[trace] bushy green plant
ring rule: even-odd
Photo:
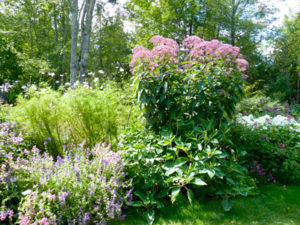
[[[80,86],[75,89],[67,89],[64,93],[63,90],[55,91],[49,88],[43,88],[36,90],[35,86],[29,89],[28,97],[19,96],[18,104],[10,110],[8,119],[24,124],[24,129],[30,132],[33,142],[42,149],[47,149],[52,156],[62,155],[62,150],[67,148],[71,144],[77,145],[85,139],[88,147],[91,147],[100,141],[108,141],[113,144],[117,143],[119,132],[130,123],[138,121],[138,111],[135,106],[128,102],[128,96],[122,96],[122,92],[110,84],[100,89],[99,86],[94,88],[87,86]]]
[[[184,50],[180,51],[178,44],[173,40],[159,36],[155,36],[150,40],[154,45],[152,52],[141,46],[137,46],[133,52],[133,58],[131,64],[132,70],[136,77],[137,91],[137,96],[140,103],[141,107],[145,109],[145,116],[148,122],[154,129],[158,130],[165,126],[167,126],[175,132],[178,128],[178,123],[185,121],[193,121],[196,126],[200,124],[202,119],[209,120],[214,120],[217,126],[225,118],[230,118],[233,114],[235,105],[243,94],[242,82],[248,77],[244,73],[248,66],[247,61],[243,59],[239,53],[239,48],[228,45],[222,45],[219,41],[215,40],[208,42],[194,36],[187,38],[183,43]]]
[[[265,110],[269,108],[273,110],[274,106],[279,106],[278,110],[283,110],[284,107],[282,105],[279,101],[273,100],[271,98],[264,95],[258,94],[260,95],[256,95],[249,97],[244,98],[237,104],[236,108],[236,112],[238,113],[247,114],[252,114],[257,116],[262,115],[264,115],[267,111]]]
[[[244,165],[246,166],[252,171],[252,175],[262,182],[279,182],[284,184],[291,183],[300,184],[300,135],[299,131],[291,129],[289,126],[271,126],[265,127],[257,125],[253,127],[240,124],[235,124],[232,129],[228,138],[233,146],[241,151],[248,153],[243,156]]]
[[[247,169],[239,165],[239,155],[234,150],[228,151],[221,148],[216,138],[221,138],[217,131],[211,133],[200,129],[187,137],[176,136],[170,132],[166,131],[156,134],[148,130],[130,132],[125,134],[123,139],[120,144],[125,162],[125,168],[129,176],[133,179],[134,195],[135,197],[132,205],[138,207],[143,206],[149,210],[147,215],[150,219],[153,213],[152,209],[164,207],[169,201],[175,202],[179,195],[183,194],[188,197],[191,204],[195,195],[209,195],[214,196],[219,195],[222,197],[225,210],[230,210],[232,197],[240,194],[246,196],[253,187],[253,182],[247,174]]]
[[[119,154],[111,151],[110,146],[102,145],[98,145],[91,150],[83,148],[84,142],[82,146],[72,150],[62,158],[58,156],[57,161],[47,154],[40,154],[39,150],[34,147],[31,151],[25,150],[15,159],[11,153],[5,157],[5,163],[1,165],[0,174],[0,209],[1,221],[8,220],[15,213],[14,219],[19,224],[104,224],[110,221],[116,221],[123,217],[122,212],[122,206],[130,197],[130,191],[127,195],[125,190],[131,182],[125,179],[125,175],[122,162]]]

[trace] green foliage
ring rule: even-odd
[[[241,100],[237,105],[236,107],[236,111],[237,113],[248,114],[252,114],[258,116],[267,114],[266,113],[266,107],[268,107],[273,110],[274,106],[278,106],[278,110],[284,110],[284,108],[282,105],[278,100],[271,99],[271,98],[261,94],[258,94],[251,97],[246,97]]]
[[[138,99],[141,103],[141,107],[145,109],[145,116],[148,122],[155,129],[159,129],[164,126],[168,126],[175,133],[181,129],[181,125],[188,122],[196,126],[200,125],[203,120],[214,120],[217,126],[222,121],[231,117],[234,113],[234,107],[243,93],[242,84],[242,80],[235,72],[231,74],[225,75],[225,66],[223,61],[218,61],[215,63],[209,63],[206,65],[200,64],[196,64],[193,68],[185,70],[185,72],[177,71],[176,66],[168,65],[161,66],[159,69],[159,75],[153,75],[148,72],[140,73],[137,77],[139,82],[137,88],[137,93]]]
[[[163,208],[169,200],[173,203],[182,195],[186,195],[191,205],[195,195],[202,195],[219,196],[227,201],[237,195],[242,195],[246,196],[253,188],[253,181],[248,177],[246,169],[238,164],[239,160],[239,156],[234,150],[228,151],[221,148],[217,139],[218,133],[217,131],[210,134],[204,128],[193,132],[185,137],[175,136],[171,132],[163,131],[159,134],[155,134],[148,130],[141,130],[125,133],[119,145],[122,150],[123,157],[125,161],[125,169],[129,175],[133,180],[134,194],[135,198],[131,206],[139,207],[143,206],[147,209]]]
[[[283,184],[291,183],[299,184],[300,180],[300,144],[299,140],[300,134],[296,130],[292,130],[287,126],[279,127],[281,126],[272,126],[267,129],[263,129],[262,127],[252,128],[237,124],[235,124],[232,128],[227,140],[229,140],[233,147],[236,147],[240,152],[244,152],[248,153],[243,156],[243,164],[249,168],[252,172],[252,175],[262,182],[279,182]]]
[[[296,15],[289,20],[286,18],[284,22],[284,25],[277,30],[277,35],[271,38],[274,43],[274,50],[271,56],[274,62],[272,66],[272,73],[268,83],[267,90],[269,94],[275,94],[279,95],[283,100],[300,104],[300,58],[299,54],[300,48],[300,14],[299,11]]]
[[[48,88],[42,88],[36,91],[34,86],[29,89],[28,97],[19,97],[17,105],[10,110],[8,119],[24,124],[24,129],[29,131],[33,142],[42,149],[46,148],[48,152],[55,156],[62,155],[63,148],[68,148],[68,144],[79,144],[85,139],[88,147],[91,147],[100,141],[107,141],[113,144],[117,142],[120,131],[126,126],[132,122],[137,123],[138,118],[138,111],[135,106],[129,103],[130,96],[124,96],[117,88],[107,85],[103,90],[98,88],[92,89],[87,86],[81,86],[75,89],[67,89],[65,93],[61,91],[55,91]]]
[[[105,18],[103,14],[103,7],[100,8],[97,14],[97,24],[93,35],[92,44],[98,47],[90,50],[90,64],[89,68],[93,71],[99,70],[99,66],[105,73],[105,77],[100,77],[100,79],[109,78],[120,82],[123,80],[128,78],[129,72],[129,67],[128,63],[131,52],[131,34],[124,32],[124,25],[122,21],[123,17],[119,13],[114,17]]]

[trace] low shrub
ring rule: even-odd
[[[123,218],[122,209],[123,205],[130,197],[130,193],[126,194],[125,190],[131,182],[126,180],[122,162],[119,154],[111,151],[109,146],[101,145],[97,145],[91,150],[87,149],[83,149],[84,142],[78,149],[74,149],[67,154],[65,158],[57,157],[57,161],[47,154],[40,154],[40,151],[35,147],[30,151],[25,150],[15,159],[11,153],[7,155],[0,171],[0,185],[1,221],[14,220],[20,224],[103,224]]]
[[[171,132],[163,131],[158,135],[148,130],[142,131],[134,131],[126,133],[120,143],[120,147],[125,161],[125,168],[129,176],[133,179],[134,195],[134,200],[131,205],[138,207],[142,206],[149,210],[149,217],[151,217],[151,210],[157,208],[161,208],[168,204],[168,201],[175,202],[179,195],[183,194],[188,197],[191,204],[195,195],[201,195],[220,196],[223,200],[225,210],[230,210],[231,206],[231,199],[237,195],[246,195],[254,188],[254,183],[247,173],[247,169],[239,164],[239,157],[234,150],[228,151],[221,148],[216,138],[218,132],[211,133],[201,130],[197,131],[185,138],[173,135]]]
[[[256,96],[248,97],[243,99],[237,104],[236,108],[236,112],[239,113],[246,115],[252,114],[256,116],[262,116],[266,114],[273,116],[280,115],[293,117],[298,118],[299,112],[297,105],[289,105],[287,102],[283,103],[278,102],[280,101],[273,100],[269,97],[267,97],[263,95],[254,95]]]
[[[20,96],[16,106],[11,108],[8,116],[8,120],[19,122],[19,124],[24,124],[23,129],[28,131],[35,144],[41,149],[46,149],[53,156],[62,155],[62,151],[67,148],[71,144],[77,145],[86,139],[86,145],[91,148],[98,142],[102,142],[106,140],[114,145],[117,143],[119,132],[132,122],[136,122],[139,119],[137,107],[128,101],[129,96],[123,96],[120,90],[110,84],[102,87],[97,86],[93,88],[89,86],[80,86],[74,89],[67,88],[66,91],[55,91],[49,88],[41,88],[37,90],[34,86],[29,89],[28,96]]]
[[[252,175],[262,182],[279,182],[285,184],[291,183],[298,184],[300,183],[300,124],[294,120],[280,116],[273,117],[267,116],[252,120],[249,119],[250,116],[243,116],[244,120],[241,119],[232,127],[231,134],[228,138],[233,146],[241,151],[248,153],[243,156],[244,164],[252,171]]]

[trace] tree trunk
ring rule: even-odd
[[[53,16],[54,21],[55,35],[55,41],[57,45],[58,43],[58,33],[57,20],[57,16],[55,12]]]
[[[298,69],[297,84],[297,90],[296,99],[296,103],[299,104],[299,96],[300,82],[300,68]]]
[[[32,32],[31,21],[29,21],[29,29],[30,43],[30,57],[33,58],[33,36]]]
[[[77,21],[78,13],[78,0],[73,0],[72,5],[72,29],[71,48],[70,67],[70,82],[72,87],[76,81],[77,73],[77,48],[78,30],[78,19]]]
[[[236,7],[235,0],[232,0],[231,3],[232,10],[231,15],[231,24],[230,31],[231,45],[234,46],[235,46],[235,42],[236,30],[235,17],[236,11]]]
[[[86,3],[82,19],[82,29],[81,31],[82,35],[81,46],[80,65],[80,77],[79,79],[81,83],[83,80],[83,75],[85,75],[87,71],[87,67],[89,48],[90,40],[91,30],[93,15],[95,4],[95,0],[87,0]]]

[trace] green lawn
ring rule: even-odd
[[[154,224],[171,225],[193,225],[222,225],[220,224],[229,225],[280,225],[294,225],[300,225],[300,186],[287,186],[287,190],[283,190],[283,186],[275,185],[266,185],[259,188],[260,195],[253,197],[241,198],[235,199],[233,209],[229,212],[224,212],[221,205],[220,201],[216,200],[203,200],[196,202],[191,206],[187,203],[179,205],[175,205],[168,207],[157,214],[156,219]],[[121,224],[126,225],[142,225],[147,223],[142,214],[138,213],[127,212],[128,216]]]

